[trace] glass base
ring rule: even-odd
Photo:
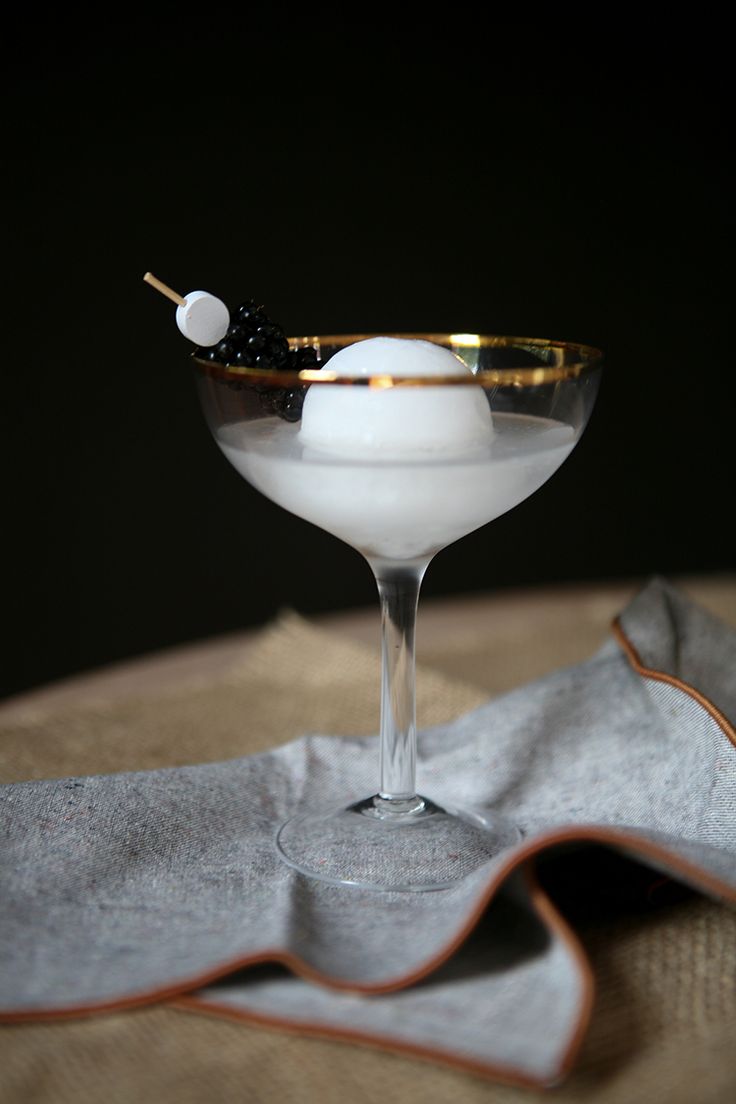
[[[276,846],[280,856],[287,864],[307,876],[333,884],[392,891],[425,891],[449,888],[502,851],[521,840],[521,832],[513,823],[502,817],[441,807],[425,798],[388,799],[376,795],[335,812],[301,814],[285,822],[276,836]]]

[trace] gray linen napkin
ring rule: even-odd
[[[523,826],[524,840],[450,890],[424,894],[381,893],[309,882],[277,861],[272,842],[275,825],[314,794],[336,804],[371,791],[375,768],[375,737],[351,741],[311,735],[272,752],[226,763],[0,787],[0,824],[5,842],[0,860],[0,1016],[9,1020],[69,1015],[177,997],[181,1006],[394,1047],[524,1084],[553,1084],[570,1068],[591,1011],[591,978],[578,944],[533,876],[534,857],[582,841],[607,844],[724,901],[736,899],[736,634],[656,580],[623,613],[616,634],[593,659],[496,700],[453,723],[420,736],[420,790],[451,805],[493,804]]]

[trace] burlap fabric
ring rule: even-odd
[[[348,1055],[334,1044],[271,1037],[250,1027],[212,1024],[159,1010],[107,1017],[99,1022],[4,1029],[2,1043],[11,1046],[3,1068],[7,1088],[17,1085],[24,1099],[98,1099],[103,1093],[112,1099],[153,1098],[201,1099],[210,1094],[232,1099],[373,1099],[376,1084],[386,1099],[450,1098],[496,1100],[514,1099],[514,1090],[480,1085],[463,1075],[428,1069],[417,1063],[350,1050]],[[586,938],[599,979],[599,1006],[579,1069],[560,1095],[564,1099],[587,1099],[595,1084],[596,1099],[721,1100],[732,1075],[726,1040],[733,1027],[734,928],[731,915],[696,901],[647,919],[646,925],[630,918],[613,926],[588,923]],[[208,725],[208,759],[243,754],[242,715],[247,708],[249,734],[262,734],[262,746],[298,732],[309,716],[309,728],[369,729],[375,709],[375,661],[356,649],[349,649],[292,620],[268,634],[246,664],[218,687],[198,687],[162,702],[90,710],[52,719],[39,717],[5,733],[4,743],[20,777],[33,773],[21,764],[24,751],[38,764],[38,749],[46,738],[48,761],[37,766],[36,774],[73,773],[202,759],[193,751]],[[481,693],[424,672],[419,682],[425,722],[442,720],[479,702]],[[69,734],[69,750],[49,769],[60,732]],[[326,689],[343,690],[344,705],[331,716]],[[135,731],[142,745],[131,747],[126,738]],[[152,1026],[157,1028],[155,1048],[151,1044]],[[201,1050],[192,1040],[201,1032]],[[329,1069],[319,1064],[329,1054]],[[143,748],[155,757],[145,761]]]

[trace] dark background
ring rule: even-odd
[[[570,460],[548,485],[510,514],[440,554],[427,575],[425,595],[551,582],[733,569],[733,398],[730,338],[733,206],[725,29],[636,27],[616,41],[608,25],[584,28],[580,42],[524,27],[490,29],[468,19],[399,32],[377,11],[353,30],[251,15],[234,22],[211,10],[188,28],[186,15],[74,26],[58,17],[12,25],[5,56],[6,309],[4,313],[3,496],[5,567],[3,693],[128,655],[265,621],[284,605],[309,613],[374,601],[370,571],[353,550],[264,500],[230,468],[208,435],[197,405],[186,343],[174,326],[173,307],[140,281],[149,268],[183,293],[201,286],[233,304],[253,294],[290,333],[444,330],[525,334],[593,343],[606,350],[606,378],[588,431]]]

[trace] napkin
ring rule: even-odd
[[[336,805],[370,791],[375,771],[376,738],[345,740],[315,735],[247,759],[163,770],[17,784],[0,789],[5,845],[0,862],[0,944],[3,954],[0,1006],[6,1020],[66,1016],[175,998],[183,1007],[378,1044],[530,1086],[556,1084],[572,1065],[590,1017],[593,979],[576,939],[537,881],[535,866],[562,850],[588,843],[613,848],[722,901],[736,901],[736,738],[735,633],[656,580],[624,611],[610,639],[593,659],[482,706],[459,720],[420,734],[419,788],[447,804],[492,804],[522,825],[523,841],[450,890],[424,894],[381,893],[312,883],[282,865],[273,854],[274,826],[315,794]]]

